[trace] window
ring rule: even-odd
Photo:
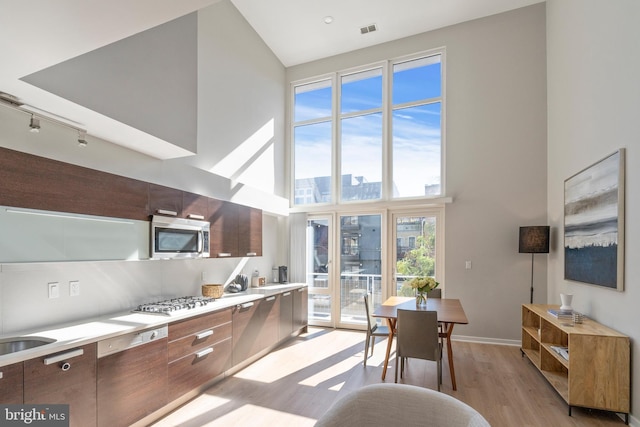
[[[355,203],[361,201],[441,196],[443,191],[441,183],[442,172],[442,121],[443,101],[442,78],[442,51],[391,61],[361,69],[335,73],[330,77],[294,84],[293,89],[292,127],[293,197],[295,206],[322,204]]]

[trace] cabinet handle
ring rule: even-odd
[[[238,305],[239,308],[244,309],[252,307],[254,304],[254,302],[250,302],[246,303]]]
[[[284,295],[282,296],[286,296],[284,297],[291,295],[291,292],[286,292],[282,294]]]
[[[44,364],[47,365],[53,364],[64,360],[83,355],[85,350],[81,349],[76,349],[71,351],[54,356],[50,357],[44,359]],[[65,365],[67,364],[69,363],[65,363]]]
[[[214,334],[214,332],[212,329],[198,334],[197,333],[196,337],[198,340],[203,339]]]
[[[218,253],[218,257],[230,257],[231,255],[231,253]]]
[[[304,288],[300,288],[296,290],[299,292],[303,292],[304,290]]]
[[[266,301],[272,301],[276,299],[276,297],[274,296],[270,296],[272,297],[268,297],[267,296]]]
[[[199,214],[189,214],[188,213],[187,218],[192,219],[200,220],[204,220],[204,216]]]
[[[213,352],[214,351],[213,347],[210,347],[196,353],[195,352],[196,358],[201,358]]]
[[[0,371],[0,379],[4,378],[3,377],[3,373],[4,372]]]
[[[161,209],[157,209],[156,213],[164,215],[177,216],[177,212],[168,210]]]
[[[251,257],[257,256],[257,253],[255,252],[248,252],[246,255],[246,256]]]

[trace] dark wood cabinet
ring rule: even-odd
[[[148,183],[66,163],[7,149],[0,147],[0,205],[63,212],[141,220],[148,220]]]
[[[227,202],[210,199],[209,204],[209,216],[211,224],[211,257],[235,257],[262,256],[262,210]]]
[[[238,233],[238,246],[239,256],[262,256],[262,212],[261,210],[245,206],[238,206],[238,218],[239,222]]]
[[[292,334],[294,330],[293,325],[293,311],[294,291],[289,291],[283,292],[280,296],[280,305],[279,328],[279,340],[281,341],[287,338]]]
[[[292,291],[293,295],[293,325],[294,331],[302,330],[306,332],[308,323],[308,288],[305,287]]]
[[[0,367],[0,404],[22,404],[24,400],[23,399],[23,363],[21,362],[10,365]]]
[[[96,343],[25,361],[24,366],[24,404],[69,404],[70,426],[86,427],[96,425]]]
[[[183,193],[181,190],[154,184],[149,184],[149,189],[148,204],[149,208],[148,215],[164,214],[165,215],[180,217],[182,215],[183,197]]]
[[[260,351],[260,335],[262,322],[260,309],[261,299],[243,304],[239,304],[233,308],[232,333],[233,346],[232,363],[235,367]]]
[[[281,294],[266,297],[262,302],[260,308],[261,314],[260,318],[264,319],[260,332],[260,350],[263,350],[278,343],[279,339],[280,312],[281,302]]]
[[[232,339],[231,308],[169,324],[169,362],[168,366],[169,384],[168,400],[172,401],[204,384],[208,381],[218,376],[231,367]]]
[[[187,192],[182,192],[182,217],[208,221],[209,219],[209,198],[198,194]]]
[[[238,236],[238,228],[239,224],[238,213],[238,205],[214,199],[209,199],[209,219],[211,224],[210,247],[210,257],[239,257]]]
[[[167,403],[168,386],[167,375],[167,338],[162,338],[135,347],[99,358],[97,369],[97,412],[98,426],[111,427],[128,426],[161,408]]]

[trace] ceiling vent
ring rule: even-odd
[[[376,24],[371,24],[360,28],[361,35],[362,34],[366,34],[372,32],[377,31],[377,27]]]

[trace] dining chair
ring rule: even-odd
[[[397,309],[396,338],[396,351],[395,382],[398,383],[398,369],[400,364],[401,379],[403,374],[405,358],[416,358],[427,360],[435,361],[437,365],[437,388],[439,392],[442,381],[442,346],[439,331],[436,311],[423,311],[407,310]]]
[[[375,318],[371,315],[372,311],[370,310],[369,303],[369,294],[366,294],[362,297],[364,298],[364,302],[367,320],[367,330],[365,342],[364,365],[366,367],[367,360],[369,347],[371,347],[371,355],[373,355],[374,346],[375,342],[375,337],[380,336],[389,337],[389,330],[388,326],[378,325]]]

